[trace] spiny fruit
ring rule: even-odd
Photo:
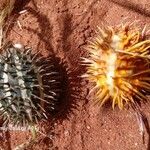
[[[104,27],[104,29],[98,28],[97,36],[92,40],[91,40],[86,48],[89,52],[89,58],[82,58],[83,65],[86,65],[87,72],[82,76],[86,78],[91,82],[95,84],[94,88],[90,92],[94,92],[96,101],[100,103],[100,107],[107,102],[105,101],[111,101],[113,109],[117,104],[121,110],[127,104],[133,104],[138,101],[147,100],[146,93],[150,92],[150,40],[146,40],[144,36],[144,28],[142,32],[136,27],[130,24],[126,25],[120,25],[116,27]]]
[[[58,98],[60,89],[59,88],[60,84],[59,79],[60,79],[58,71],[56,69],[51,57],[45,57],[40,54],[40,52],[34,54],[30,48],[14,46],[12,44],[3,49],[0,56],[0,111],[2,116],[4,120],[4,124],[11,123],[14,125],[20,125],[22,126],[31,125],[38,122],[41,119],[47,119],[48,114],[53,110],[55,106],[55,102]]]

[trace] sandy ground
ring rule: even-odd
[[[53,52],[58,59],[65,80],[62,85],[64,92],[60,100],[60,106],[58,106],[57,110],[49,121],[41,123],[43,131],[48,137],[38,134],[37,142],[26,149],[29,150],[149,150],[148,145],[149,141],[147,132],[145,135],[145,144],[142,140],[134,111],[130,109],[124,110],[122,111],[117,108],[113,111],[110,106],[101,109],[93,104],[92,97],[87,98],[87,94],[91,86],[87,81],[81,80],[77,77],[84,72],[84,68],[80,64],[80,56],[89,56],[83,48],[86,43],[86,40],[93,36],[97,25],[116,25],[123,22],[126,20],[132,22],[135,20],[140,20],[139,24],[143,27],[145,24],[150,25],[150,0],[144,0],[141,1],[137,0],[37,0],[33,1],[28,0],[22,5],[16,7],[16,11],[27,10],[22,14],[17,15],[15,12],[12,18],[13,22],[10,27],[7,39],[12,41],[15,43],[20,43],[32,47],[34,51],[40,49],[44,55]],[[23,131],[22,132],[16,131],[9,131],[5,133],[0,132],[0,147],[4,150],[13,150],[16,146],[29,140],[31,136],[30,133]],[[144,104],[140,107],[150,122],[150,109],[148,104]]]

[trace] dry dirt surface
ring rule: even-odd
[[[144,144],[140,133],[135,113],[132,109],[120,110],[117,108],[113,111],[109,105],[100,109],[98,105],[93,105],[92,96],[88,98],[87,95],[91,87],[91,85],[86,81],[80,79],[79,76],[84,73],[84,69],[80,64],[80,57],[87,56],[89,55],[83,48],[89,38],[93,36],[97,26],[108,25],[116,25],[125,21],[126,20],[132,22],[139,19],[139,23],[142,27],[147,24],[149,27],[150,21],[150,0],[144,0],[141,1],[137,0],[33,0],[20,0],[20,3],[17,4],[10,20],[10,26],[7,38],[15,43],[20,43],[32,47],[33,51],[41,50],[44,56],[50,53],[53,53],[57,59],[64,79],[62,86],[63,91],[58,108],[47,122],[42,122],[38,125],[41,127],[42,133],[38,133],[37,140],[25,149],[30,150],[149,150],[149,141],[148,134],[145,132],[145,142]],[[10,130],[6,132],[0,131],[0,150],[15,150],[16,146],[26,142],[31,138],[31,134],[27,131],[12,131]],[[147,102],[147,104],[142,104],[141,108],[143,112],[147,117],[148,122],[150,122],[150,109]],[[20,13],[17,12],[24,10],[24,12]]]

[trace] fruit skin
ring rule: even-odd
[[[57,100],[59,96],[59,74],[55,67],[51,56],[45,57],[40,54],[40,51],[36,53],[32,53],[32,49],[23,47],[14,46],[13,44],[9,44],[7,47],[3,48],[0,57],[0,98],[1,96],[0,103],[0,109],[1,115],[4,120],[4,126],[11,122],[13,125],[22,126],[32,125],[39,122],[38,121],[42,119],[47,119],[50,112],[54,110]]]
[[[95,93],[95,99],[101,106],[107,102],[107,101],[111,101],[113,109],[117,104],[120,109],[123,109],[126,104],[133,104],[138,101],[142,101],[147,99],[146,94],[150,92],[150,40],[146,40],[144,37],[144,33],[145,27],[142,32],[135,26],[128,24],[124,25],[120,25],[116,27],[104,27],[104,29],[98,28],[96,37],[89,41],[85,49],[89,52],[89,58],[82,58],[82,64],[86,66],[86,73],[82,77],[87,79],[94,84],[94,88],[89,93]]]

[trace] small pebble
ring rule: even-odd
[[[137,144],[139,143],[135,143],[135,146],[139,145]]]
[[[89,126],[87,126],[88,131],[91,127]]]
[[[64,135],[67,136],[69,135],[69,131],[68,130],[64,132]]]

